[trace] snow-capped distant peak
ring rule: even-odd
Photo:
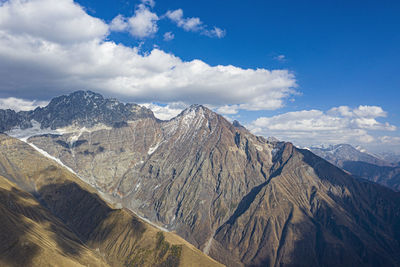
[[[363,153],[368,153],[368,151],[364,148],[360,146],[356,146],[355,148],[359,151]]]

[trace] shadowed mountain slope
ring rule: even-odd
[[[5,178],[0,175],[0,266],[42,266],[47,265],[56,266],[109,266],[101,258],[98,254],[86,247],[74,233],[68,228],[55,216],[45,208],[30,194],[18,188],[18,186],[10,182]]]
[[[298,150],[288,143],[282,152],[282,162],[269,180],[245,197],[239,205],[240,213],[235,212],[229,220],[219,228],[215,236],[218,246],[212,255],[217,255],[218,248],[223,247],[233,251],[234,255],[250,266],[388,266],[398,266],[400,257],[399,248],[400,233],[399,228],[399,195],[387,189],[365,181],[357,180],[306,150]]]
[[[171,233],[163,232],[139,219],[130,211],[123,209],[115,209],[102,200],[91,187],[84,183],[66,169],[58,166],[57,163],[40,155],[30,146],[13,138],[1,134],[0,139],[0,174],[34,194],[39,201],[41,205],[29,194],[19,190],[19,194],[30,196],[30,201],[36,201],[35,208],[51,216],[47,220],[59,227],[63,227],[68,230],[61,231],[54,227],[49,227],[39,218],[37,222],[39,228],[52,229],[52,237],[57,240],[65,250],[77,255],[85,254],[98,256],[91,261],[90,259],[85,262],[77,256],[76,261],[85,264],[95,265],[97,260],[99,265],[108,263],[112,266],[221,266],[182,239]],[[6,265],[12,266],[13,263],[6,260],[13,259],[16,254],[10,254],[6,248],[1,251],[0,257]],[[28,258],[26,263],[35,265],[34,259],[38,258],[42,264],[47,261],[40,253],[37,257]],[[15,231],[26,227],[22,222],[26,219],[16,222]],[[29,243],[32,244],[32,250],[40,250],[37,239]],[[41,237],[44,243],[54,242],[45,235]],[[2,204],[6,203],[13,196],[9,194],[3,198]],[[2,213],[2,222],[8,222],[4,219],[9,217],[9,213]],[[22,210],[21,214],[32,217],[29,211]],[[76,260],[65,252],[64,259]],[[5,240],[4,247],[11,246],[10,241]],[[68,245],[73,241],[77,242],[77,245]],[[6,228],[2,228],[2,233],[6,234]],[[48,255],[57,254],[45,251]],[[33,235],[38,235],[38,231],[34,231]],[[70,236],[76,238],[69,241]],[[192,265],[184,265],[190,261]],[[8,189],[12,191],[18,189]],[[11,225],[7,225],[12,229]]]
[[[379,166],[371,164],[365,162],[351,161],[347,161],[343,163],[342,168],[347,171],[356,176],[358,176],[383,185],[388,187],[398,192],[400,191],[400,167],[383,166]]]

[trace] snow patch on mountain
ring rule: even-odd
[[[6,134],[10,136],[21,140],[22,141],[26,142],[26,140],[30,137],[38,135],[49,134],[58,134],[56,135],[62,134],[56,130],[51,130],[50,128],[42,129],[41,128],[41,124],[35,120],[31,120],[31,123],[33,127],[24,129],[21,129],[19,126],[14,128],[9,131],[5,132]]]
[[[154,153],[163,142],[160,142],[155,145],[149,148],[148,153],[146,154],[150,155]]]
[[[31,120],[32,127],[30,128],[23,129],[19,126],[5,132],[9,136],[13,137],[25,142],[31,137],[41,135],[48,134],[61,135],[69,133],[78,133],[71,136],[69,141],[72,143],[78,140],[82,133],[87,132],[93,132],[101,130],[111,130],[112,128],[103,124],[98,124],[92,127],[87,128],[85,127],[81,127],[71,126],[60,128],[53,130],[50,128],[46,128],[42,129],[40,123],[34,120]]]
[[[191,110],[184,115],[182,119],[182,126],[186,128],[188,128],[192,125],[191,124],[195,118],[196,116],[196,111],[192,109],[193,110]]]
[[[33,144],[28,142],[25,142],[41,154],[46,157],[56,162],[63,167],[83,180],[74,170],[67,166],[59,159],[51,155],[47,152]]]
[[[137,191],[139,188],[141,184],[140,181],[135,187],[135,191]]]
[[[131,209],[128,209],[131,211],[138,217],[142,220],[146,222],[160,230],[165,232],[169,232],[169,230],[165,228],[154,223],[148,219],[140,215],[135,211]]]

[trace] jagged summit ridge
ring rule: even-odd
[[[125,122],[145,118],[154,118],[153,112],[145,107],[130,103],[124,104],[115,99],[109,98],[105,98],[100,94],[89,91],[77,91],[70,94],[57,97],[51,100],[49,104],[44,108],[39,107],[32,111],[25,111],[17,112],[10,110],[0,110],[0,132],[8,131],[16,127],[23,129],[32,128],[32,119],[40,124],[42,129],[49,128],[53,130],[71,125],[81,127],[92,127],[100,123],[109,126],[118,126]]]
[[[209,114],[214,113],[213,111],[203,105],[199,104],[193,104],[191,105],[185,109],[179,114],[176,117],[172,118],[172,120],[183,116],[194,116],[192,117],[198,116],[202,116],[205,114]]]
[[[43,108],[37,108],[34,112],[33,119],[42,123],[42,128],[49,128],[53,129],[67,126],[73,124],[80,126],[91,127],[99,123],[102,123],[112,127],[116,123],[153,116],[153,113],[149,110],[136,104],[125,104],[120,102],[115,99],[105,99],[102,95],[89,91],[78,91],[65,96],[58,97],[52,100],[49,105]]]
[[[207,129],[206,132],[212,131],[212,125],[215,125],[216,120],[218,116],[222,118],[222,117],[203,105],[198,104],[194,104],[189,107],[185,109],[179,114],[175,117],[168,121],[162,123],[162,127],[167,136],[171,136],[178,133],[182,136],[189,136],[193,137],[198,135],[196,133],[203,129],[203,130]]]

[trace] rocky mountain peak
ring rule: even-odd
[[[196,104],[194,104],[184,110],[177,116],[170,121],[176,123],[179,121],[181,125],[186,126],[195,125],[199,126],[204,122],[207,124],[208,121],[215,119],[219,115],[208,108],[202,105]]]
[[[16,127],[24,129],[33,127],[32,120],[37,121],[42,129],[47,128],[55,129],[69,126],[88,127],[92,127],[98,124],[104,124],[108,126],[121,125],[122,122],[132,121],[144,118],[154,118],[154,114],[151,110],[136,104],[124,103],[112,98],[105,98],[100,94],[90,91],[77,91],[67,95],[63,95],[52,99],[46,107],[39,107],[32,111],[26,112],[0,111],[0,125],[2,125],[0,131],[8,131]]]
[[[202,105],[198,104],[192,104],[192,105],[182,111],[177,117],[186,116],[190,114],[197,116],[201,116],[205,114],[209,114],[214,113],[213,111]]]
[[[52,108],[65,105],[69,105],[71,106],[80,104],[89,105],[96,105],[101,104],[105,100],[101,94],[95,93],[91,91],[86,91],[80,90],[72,93],[68,95],[63,95],[52,99],[49,104],[45,108],[49,109]]]
[[[232,123],[233,126],[238,129],[247,130],[243,125],[238,122],[240,121],[234,120]]]
[[[33,119],[41,123],[41,127],[54,129],[71,125],[90,127],[100,123],[110,126],[114,125],[116,123],[148,117],[154,117],[152,111],[136,104],[125,104],[120,102],[115,99],[104,98],[102,95],[89,91],[77,91],[67,95],[61,96],[53,99],[47,107],[35,109],[33,116]]]
[[[74,113],[96,109],[98,109],[103,103],[107,102],[102,95],[89,91],[77,91],[67,95],[63,95],[52,99],[46,107],[42,108],[37,108],[35,111],[39,113],[42,112],[53,112],[57,110],[61,110],[63,111],[67,109],[72,113]]]

